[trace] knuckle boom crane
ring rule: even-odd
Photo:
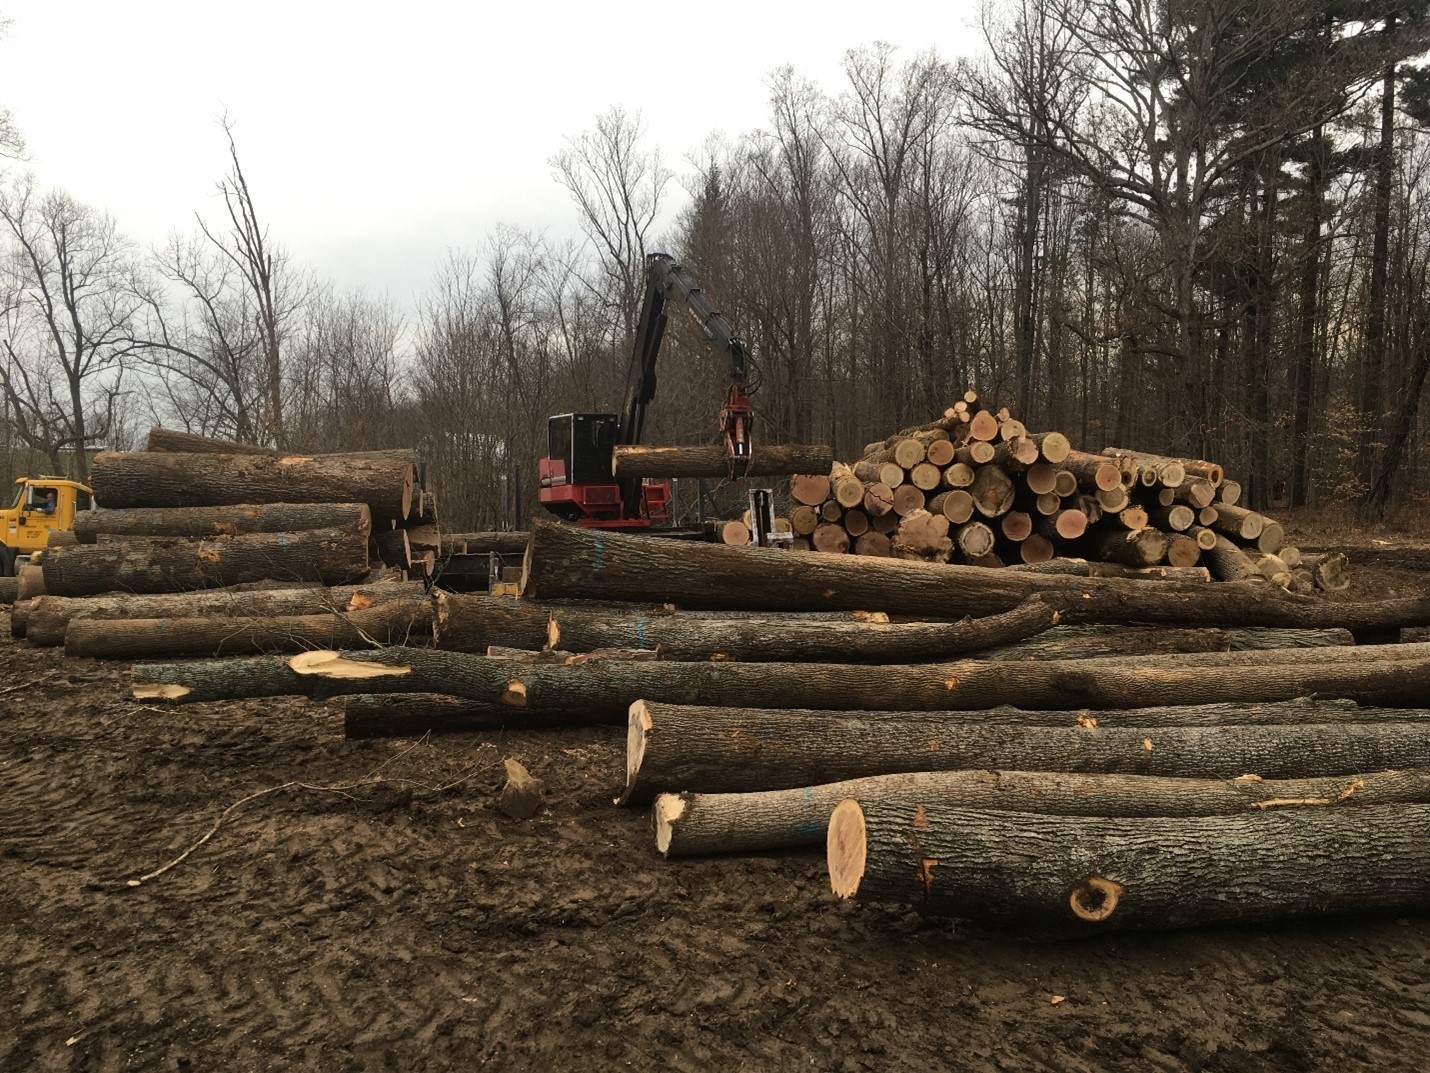
[[[666,253],[652,253],[646,257],[646,286],[635,337],[624,413],[569,413],[548,419],[548,457],[539,460],[539,501],[552,513],[590,528],[649,529],[653,523],[670,521],[670,487],[667,482],[613,477],[613,448],[640,444],[647,410],[657,391],[656,366],[667,323],[667,304],[673,299],[683,300],[714,350],[729,361],[730,387],[718,420],[726,451],[727,473],[732,478],[747,476],[753,455],[751,433],[754,415],[748,398],[758,388],[756,367],[745,345],[691,277]]]

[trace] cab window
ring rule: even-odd
[[[81,490],[75,489],[76,511],[87,511],[92,509],[92,501],[89,493]]]
[[[51,494],[55,495],[57,502],[57,490],[51,487],[37,486],[31,486],[29,498],[26,509],[37,511],[45,511],[47,506],[48,498]]]

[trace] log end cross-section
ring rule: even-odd
[[[867,834],[863,810],[856,799],[848,798],[839,803],[832,812],[828,825],[826,846],[828,870],[833,893],[844,900],[856,896],[864,874],[867,860]]]
[[[328,650],[314,650],[295,655],[287,661],[290,669],[296,674],[338,679],[358,679],[406,675],[411,673],[411,668],[406,666],[382,664],[346,659],[339,652]]]

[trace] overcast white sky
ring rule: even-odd
[[[552,181],[548,158],[614,103],[644,114],[650,139],[676,168],[716,129],[733,137],[765,123],[768,72],[788,63],[832,90],[840,87],[839,61],[846,50],[883,39],[909,55],[932,46],[949,58],[974,48],[977,2],[731,0],[723,3],[409,0],[405,3],[331,0],[0,0],[11,27],[0,43],[0,101],[14,113],[38,180],[112,213],[122,229],[146,245],[191,224],[195,210],[207,211],[226,162],[219,115],[234,120],[241,161],[272,236],[334,282],[409,303],[426,286],[448,247],[475,247],[498,222],[560,235],[574,232],[575,217],[565,193]]]

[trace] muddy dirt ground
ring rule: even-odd
[[[611,807],[623,770],[624,732],[617,728],[461,735],[424,740],[345,742],[335,710],[298,699],[153,708],[126,699],[127,668],[74,659],[0,640],[0,1070],[694,1070],[1421,1070],[1430,1065],[1430,914],[1379,915],[1277,925],[1049,941],[923,918],[905,909],[838,903],[828,892],[821,854],[665,862],[655,853],[646,814]],[[492,808],[504,757],[519,757],[547,786],[546,808],[531,822],[508,821]],[[1391,573],[1363,577],[1363,591],[1400,592],[1420,579]],[[160,868],[198,841],[223,816],[222,826],[180,864],[136,887],[125,882]]]

